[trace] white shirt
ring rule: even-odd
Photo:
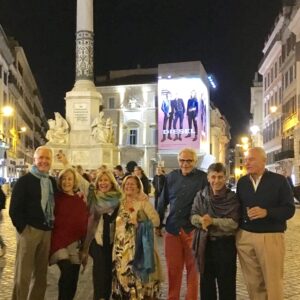
[[[252,183],[255,191],[256,191],[261,180],[262,176],[262,175],[258,177],[256,181],[255,181],[251,175],[249,176]]]

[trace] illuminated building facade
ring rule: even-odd
[[[211,145],[210,111],[217,109],[210,106],[208,84],[204,70],[200,62],[189,62],[185,63],[162,64],[155,68],[144,69],[140,68],[128,70],[110,71],[108,76],[96,77],[96,86],[102,96],[103,110],[106,117],[111,117],[115,126],[115,132],[116,142],[119,149],[119,161],[124,167],[128,161],[133,160],[143,167],[147,175],[154,177],[156,165],[164,165],[168,171],[178,167],[177,158],[178,150],[184,147],[191,147],[195,149],[200,159],[200,167],[207,168],[208,164],[216,160],[220,160],[225,163],[227,144],[230,138],[229,126],[224,117],[222,122],[220,112],[213,112],[215,122],[213,130],[214,136],[214,142],[218,145]],[[187,113],[188,106],[191,109],[192,96],[198,99],[198,123],[194,123],[190,113],[190,120]],[[220,145],[220,136],[224,143]],[[218,155],[213,157],[213,152]],[[222,125],[222,129],[216,128]]]
[[[300,139],[299,123],[300,75],[300,0],[288,1],[283,1],[283,7],[282,12],[276,20],[275,25],[265,44],[263,51],[264,55],[263,59],[260,65],[259,72],[263,78],[263,141],[264,147],[267,153],[267,165],[268,169],[278,172],[284,171],[288,175],[292,175],[296,184],[300,183],[299,173],[300,161],[299,145]]]
[[[12,110],[12,116],[6,117],[2,110],[0,118],[0,124],[1,138],[0,145],[1,149],[0,154],[0,176],[6,179],[11,179],[20,176],[25,170],[28,165],[32,163],[33,149],[44,143],[44,138],[47,127],[46,119],[42,105],[41,98],[33,75],[22,47],[14,39],[9,39],[0,25],[0,107],[10,107]]]

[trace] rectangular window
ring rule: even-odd
[[[2,65],[0,65],[0,80],[2,77]]]
[[[6,93],[4,90],[3,95],[3,104],[6,105],[8,104],[8,98]]]
[[[6,86],[8,82],[8,76],[7,72],[4,71],[3,76],[3,81]]]
[[[273,71],[273,67],[271,70],[271,84],[273,81],[273,73],[274,75]]]
[[[115,107],[115,98],[111,97],[112,98],[109,98],[108,108],[110,109],[114,109]]]
[[[277,63],[276,61],[274,69],[275,73],[274,75],[276,79],[277,77]]]
[[[138,134],[137,129],[130,129],[129,134],[129,144],[132,145],[136,145],[137,143],[137,136]]]
[[[19,72],[23,78],[23,69],[20,63],[18,61],[18,68]]]
[[[284,84],[285,90],[287,88],[288,84],[288,72],[285,73],[285,79]]]
[[[293,66],[291,66],[289,70],[289,83],[292,83],[293,79],[293,74],[294,76],[293,72],[294,74],[293,70]]]
[[[282,89],[280,86],[279,91],[279,102],[281,105],[282,101]]]
[[[279,70],[281,68],[282,64],[282,56],[280,56],[279,59]]]

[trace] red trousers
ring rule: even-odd
[[[165,235],[165,253],[168,272],[168,300],[180,300],[180,292],[182,280],[183,269],[185,264],[187,274],[187,292],[185,296],[186,300],[198,300],[199,281],[199,277],[194,257],[192,252],[192,248],[193,232],[187,234],[181,229],[178,236],[167,233]]]

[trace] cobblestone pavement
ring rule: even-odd
[[[293,219],[290,220],[288,224],[288,229],[286,233],[286,248],[285,271],[285,279],[284,283],[285,289],[285,299],[296,300],[300,299],[300,287],[299,283],[300,273],[300,209],[298,208]],[[7,214],[7,210],[4,210],[4,222],[1,226],[1,231],[8,247],[6,256],[4,258],[0,258],[0,300],[9,300],[11,296],[13,278],[15,253],[16,245],[14,229]],[[91,261],[90,261],[86,270],[80,277],[77,294],[75,300],[92,300],[93,289],[92,286]],[[48,273],[48,286],[46,296],[46,300],[57,300],[57,282],[59,271],[56,266],[50,266]],[[242,276],[238,268],[237,289],[237,300],[249,300],[245,287]],[[163,237],[158,240],[160,256],[162,260],[163,267],[165,268],[165,262],[163,252]],[[167,285],[166,281],[163,285],[161,299],[166,299],[167,289]],[[181,299],[184,299],[185,285],[185,277],[183,281],[182,295]]]

